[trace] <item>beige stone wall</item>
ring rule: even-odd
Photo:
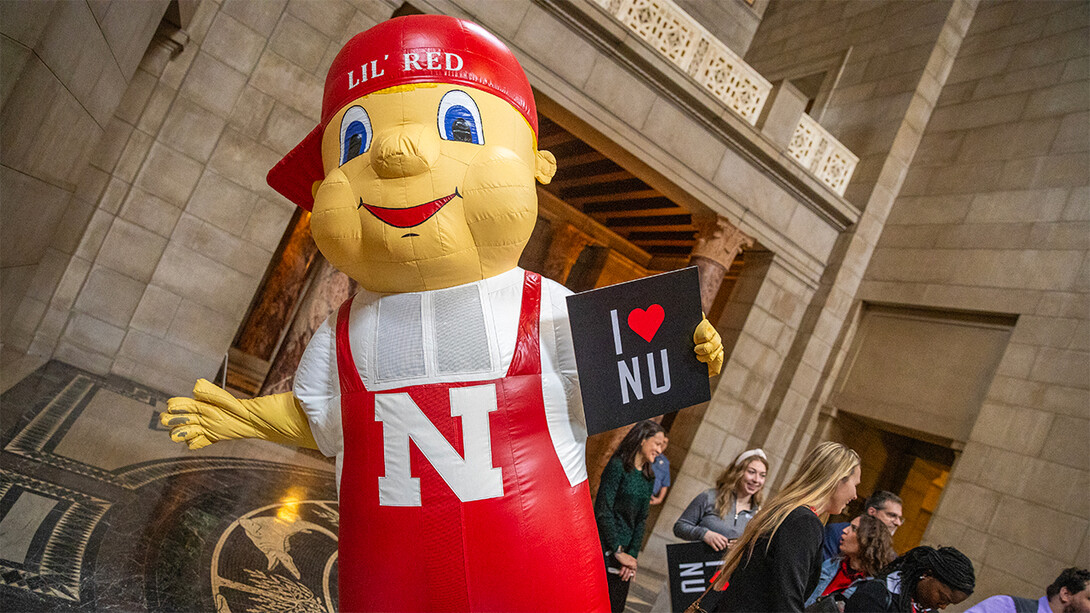
[[[394,5],[380,2],[343,2],[203,0],[186,32],[190,38],[181,54],[173,58],[155,45],[149,47],[114,113],[104,119],[104,138],[90,153],[86,173],[97,187],[83,203],[91,220],[74,234],[71,256],[60,257],[51,291],[43,293],[38,317],[18,319],[30,350],[103,373],[116,373],[170,393],[187,393],[195,378],[215,375],[295,208],[265,185],[265,173],[317,123],[325,72],[334,55],[349,37],[392,15]]]
[[[760,72],[790,80],[822,69],[840,75],[823,108],[811,112],[822,116],[822,124],[861,158],[845,196],[864,212],[855,225],[838,238],[815,294],[804,315],[797,334],[776,377],[755,429],[747,434],[752,445],[763,445],[788,465],[776,478],[784,478],[816,434],[817,418],[823,399],[828,393],[859,310],[853,299],[881,230],[950,68],[955,54],[974,13],[976,3],[970,0],[949,2],[837,2],[775,3],[767,13],[746,57]]]
[[[971,17],[972,4],[947,0],[831,0],[814,2],[776,2],[767,13],[744,59],[769,79],[797,79],[823,71],[835,88],[824,105],[820,104],[809,113],[861,159],[844,196],[858,206],[866,206],[892,151],[903,162],[911,157],[912,147],[902,142],[896,151],[892,150],[903,121],[909,119],[918,130],[926,123],[927,106],[913,106],[914,115],[906,116],[915,97],[930,98],[933,103],[944,76],[932,60],[937,46],[946,51],[955,50],[961,33],[948,27],[952,10],[969,13],[952,17]]]
[[[1090,142],[1090,10],[1085,2],[988,2],[980,5],[883,232],[858,297],[865,300],[1017,315],[1018,319],[1006,351],[924,541],[958,546],[972,558],[978,569],[978,590],[971,602],[991,593],[1039,594],[1064,566],[1090,566],[1090,299],[1090,203],[1088,170]]]
[[[108,128],[113,115],[167,7],[167,0],[133,3],[117,0],[100,2],[11,0],[0,3],[0,54],[3,58],[0,85],[0,201],[4,216],[0,232],[0,328],[5,346],[25,350],[93,210],[93,204],[107,183],[104,176],[88,167],[88,159]]]
[[[728,357],[711,399],[698,424],[685,423],[687,416],[682,412],[670,433],[672,438],[687,438],[686,429],[695,429],[688,452],[665,502],[646,547],[640,555],[641,564],[658,572],[666,572],[665,545],[677,541],[672,532],[673,525],[692,499],[703,490],[714,486],[715,480],[736,455],[750,446],[750,435],[757,427],[774,380],[780,370],[798,330],[801,318],[813,295],[813,288],[783,268],[771,253],[750,252],[723,316],[716,325],[722,332]],[[783,470],[783,464],[776,455],[771,455],[770,481]]]

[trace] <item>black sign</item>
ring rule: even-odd
[[[683,611],[706,591],[712,578],[722,565],[722,560],[726,552],[719,552],[702,542],[688,542],[666,545],[672,611]],[[710,611],[721,593],[713,591],[701,601],[701,608]]]
[[[568,296],[568,309],[588,433],[595,434],[710,400],[707,366],[695,358],[693,333],[702,319],[698,275],[695,266],[684,269]]]

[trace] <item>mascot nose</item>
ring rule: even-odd
[[[382,132],[376,136],[376,141],[372,148],[372,166],[381,178],[398,178],[415,176],[431,170],[438,159],[440,152],[440,140],[434,128],[430,130],[419,124],[408,124]]]

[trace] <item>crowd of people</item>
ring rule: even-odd
[[[877,491],[866,500],[861,514],[847,522],[824,524],[824,518],[842,513],[849,502],[856,498],[861,468],[857,453],[840,443],[823,442],[808,453],[787,483],[765,501],[764,486],[771,464],[761,448],[740,453],[718,478],[715,486],[695,496],[673,526],[675,536],[688,541],[700,541],[723,555],[723,565],[698,603],[699,610],[727,612],[800,611],[831,613],[925,613],[958,604],[972,596],[976,575],[970,559],[955,548],[919,546],[897,556],[891,539],[903,522],[903,501],[893,492]],[[650,505],[661,503],[671,482],[653,467],[663,465],[666,436],[661,426],[650,420],[633,426],[603,472],[594,507],[606,562],[612,611],[623,612]],[[1090,571],[1071,567],[1063,571],[1040,600],[1003,595],[986,598],[966,613],[1090,613]]]

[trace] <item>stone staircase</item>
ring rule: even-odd
[[[666,582],[666,576],[640,567],[637,572],[630,587],[625,609],[625,613],[648,613],[653,610],[660,611],[669,611],[669,595]],[[658,600],[661,592],[665,592],[661,604]],[[658,602],[659,606],[655,607]]]

